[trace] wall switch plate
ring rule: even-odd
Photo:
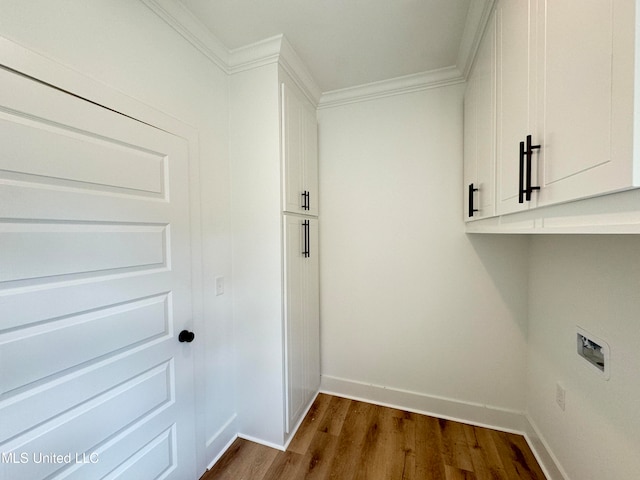
[[[218,296],[224,294],[224,277],[216,277],[215,280],[215,295]]]
[[[562,384],[561,385],[558,381],[556,384],[556,402],[562,411],[565,411],[565,401],[566,391]]]

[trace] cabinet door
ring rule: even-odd
[[[308,231],[308,256],[303,258],[304,298],[303,302],[305,341],[305,404],[309,404],[314,398],[320,387],[320,337],[319,314],[319,262],[318,219],[308,219],[309,224]]]
[[[302,416],[305,409],[318,391],[320,379],[319,350],[319,293],[318,270],[318,221],[314,218],[284,215],[285,262],[285,348],[286,370],[286,432],[290,433]]]
[[[285,358],[286,380],[286,432],[290,433],[303,411],[305,404],[305,382],[304,355],[305,349],[303,300],[304,296],[303,263],[305,244],[305,229],[302,218],[285,214],[284,220],[285,280]]]
[[[489,217],[495,215],[495,123],[496,119],[495,98],[495,16],[491,16],[479,48],[473,69],[469,78],[465,94],[464,105],[464,159],[465,217],[466,221]],[[469,195],[473,196],[472,202],[469,201]]]
[[[628,110],[632,103],[632,73],[624,70],[634,63],[632,40],[633,36],[633,2],[610,0],[565,0],[558,2],[540,2],[539,22],[543,31],[537,40],[540,68],[538,73],[540,118],[538,143],[543,145],[539,152],[541,185],[538,204],[546,205],[619,190],[632,186],[632,153],[630,147],[616,148],[614,137],[620,133],[632,138],[632,111]],[[620,110],[613,100],[617,97],[627,99]]]
[[[303,116],[302,120],[303,130],[303,175],[302,190],[307,192],[306,204],[307,208],[304,214],[318,216],[318,128],[316,112],[315,108],[308,102],[303,103]]]
[[[317,215],[318,209],[317,136],[317,124],[315,108],[296,88],[282,83],[282,146],[283,168],[283,211],[311,215]]]
[[[497,59],[497,212],[503,214],[526,209],[536,201],[519,203],[519,170],[520,162],[519,145],[532,131],[534,116],[531,108],[535,99],[534,82],[530,80],[533,64],[531,56],[530,39],[535,35],[533,18],[534,0],[503,0],[498,2],[496,10]],[[537,183],[537,177],[532,180]]]

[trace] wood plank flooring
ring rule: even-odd
[[[544,476],[525,440],[521,436],[351,400],[335,396],[320,394],[308,413],[286,452],[279,451],[238,438],[210,471],[205,473],[201,480],[407,480],[545,480]]]

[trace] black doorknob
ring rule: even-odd
[[[185,342],[189,343],[193,341],[195,337],[194,333],[187,330],[182,330],[179,334],[178,338],[179,342]]]

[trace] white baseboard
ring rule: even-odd
[[[519,433],[523,433],[525,417],[523,412],[498,408],[480,404],[465,402],[408,391],[327,376],[322,376],[321,391],[327,393],[386,406],[457,421],[478,426],[488,427],[504,431]]]
[[[281,451],[286,451],[285,446],[270,442],[264,440],[253,436],[240,433],[238,433],[238,437],[252,442]]]
[[[308,413],[318,396],[321,391],[317,391],[312,398],[306,407],[305,406],[304,412],[300,417],[297,423],[288,435],[285,442],[284,446],[284,450],[286,450],[293,439],[295,435]]]
[[[527,413],[526,418],[526,428],[524,435],[545,474],[549,480],[569,480],[568,476],[561,466],[557,459],[540,433],[536,425]]]
[[[293,429],[285,438],[284,445],[280,445],[275,443],[269,442],[262,439],[241,433],[238,433],[238,437],[252,442],[282,451],[286,451],[289,444],[295,435],[311,407],[315,401],[319,392],[316,393],[308,404],[305,408],[303,413]]]
[[[226,421],[224,425],[207,440],[206,447],[207,455],[212,455],[215,457],[208,463],[207,470],[211,468],[227,450],[235,440],[237,437],[237,431],[238,427],[237,422],[237,416],[235,413]]]
[[[361,401],[456,421],[477,426],[523,435],[536,457],[548,480],[569,480],[558,465],[557,460],[549,450],[532,421],[524,412],[423,394],[415,392],[392,388],[323,375],[321,382],[321,392]]]

